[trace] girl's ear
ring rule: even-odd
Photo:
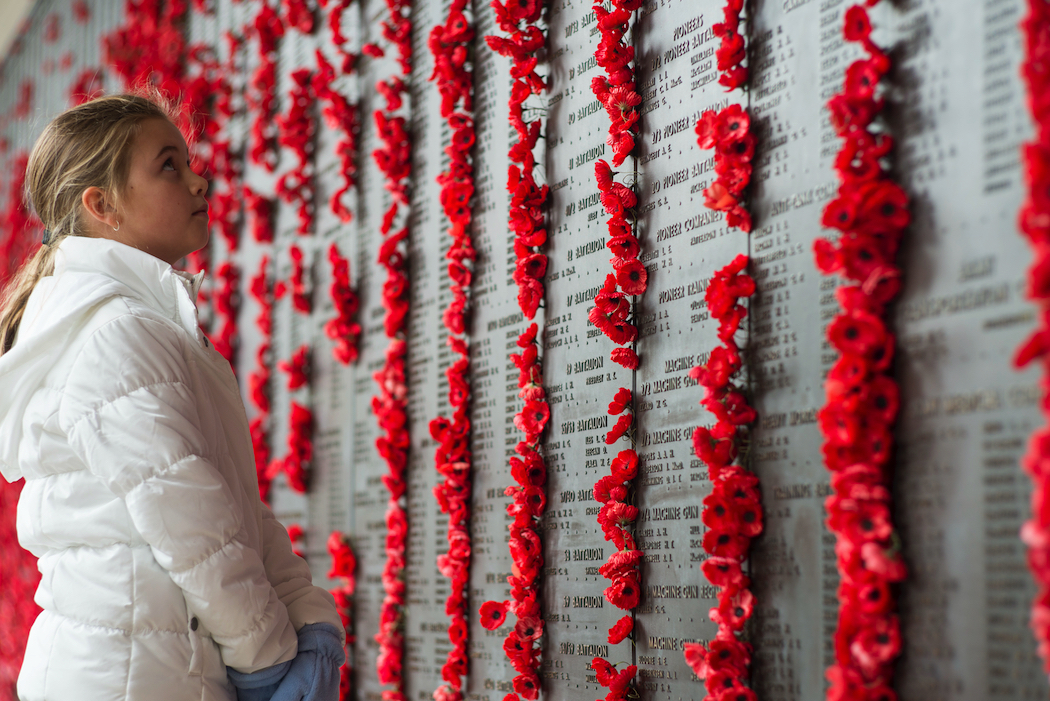
[[[116,230],[119,226],[116,209],[110,201],[109,197],[105,190],[92,185],[84,190],[81,200],[85,210],[92,219]]]

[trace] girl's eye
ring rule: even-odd
[[[171,170],[175,170],[173,161],[170,157],[164,162],[163,167],[164,169],[168,169],[170,167]]]

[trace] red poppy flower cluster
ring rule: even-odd
[[[314,12],[307,0],[281,0],[280,3],[283,14],[283,21],[285,26],[294,28],[304,34],[312,34],[314,27]]]
[[[306,493],[310,466],[313,453],[313,416],[310,409],[293,400],[290,405],[287,441],[288,452],[285,456],[272,459],[267,469],[267,478],[271,481],[281,472],[285,472],[290,487],[300,493]],[[308,316],[312,308],[310,296],[304,281],[305,269],[303,262],[304,254],[297,245],[292,244],[289,249],[292,268],[290,283],[280,280],[274,285],[274,299],[282,299],[290,288],[292,295],[293,310]],[[310,350],[308,346],[302,345],[293,354],[289,361],[278,361],[278,369],[288,374],[287,387],[291,392],[309,384]]]
[[[37,245],[35,242],[42,240],[43,230],[42,222],[30,211],[24,196],[25,178],[28,161],[28,152],[23,151],[16,153],[11,165],[13,174],[2,219],[4,236],[0,239],[0,263],[3,267],[0,271],[0,284],[5,283]]]
[[[469,445],[470,358],[464,320],[476,255],[470,235],[471,214],[470,203],[474,190],[473,167],[470,155],[475,139],[472,106],[473,73],[468,64],[469,49],[474,36],[474,28],[466,14],[467,0],[452,0],[444,23],[434,26],[429,33],[428,45],[434,60],[434,69],[429,79],[436,82],[441,101],[440,111],[450,127],[451,139],[444,152],[449,156],[448,168],[437,177],[442,207],[450,225],[447,231],[451,239],[447,255],[452,299],[443,313],[443,322],[448,333],[446,341],[456,357],[446,371],[449,387],[448,398],[453,412],[451,418],[438,417],[430,422],[430,434],[439,443],[435,456],[436,468],[444,479],[433,489],[441,511],[449,515],[447,536],[448,551],[438,557],[439,571],[452,582],[444,610],[450,618],[449,633],[451,648],[442,669],[443,685],[433,693],[437,701],[461,701],[463,697],[463,679],[467,673],[468,655],[467,592],[471,547],[469,527],[472,457]]]
[[[540,578],[544,563],[540,531],[540,523],[546,504],[546,466],[541,453],[540,440],[551,415],[542,383],[542,371],[538,356],[539,347],[536,341],[539,326],[533,322],[517,340],[522,354],[512,354],[511,359],[519,371],[519,395],[524,401],[524,407],[514,418],[514,424],[526,437],[515,446],[518,456],[510,459],[511,475],[516,483],[504,491],[513,500],[507,507],[507,514],[512,520],[509,530],[509,547],[512,560],[512,574],[508,579],[511,589],[512,601],[487,601],[480,607],[481,623],[486,629],[494,630],[503,624],[508,610],[516,616],[516,624],[505,640],[504,651],[518,675],[513,680],[514,694],[508,694],[503,701],[536,700],[540,687],[539,668],[544,624],[540,608]]]
[[[541,131],[541,118],[526,123],[524,116],[524,102],[531,95],[540,95],[548,87],[536,71],[538,61],[537,52],[545,46],[545,35],[538,23],[542,13],[543,2],[500,2],[494,0],[491,4],[500,28],[508,37],[486,36],[485,40],[491,49],[512,60],[511,74],[512,84],[509,105],[510,122],[517,135],[517,142],[509,151],[510,165],[507,188],[510,195],[510,226],[515,235],[514,249],[517,263],[513,278],[518,287],[518,303],[526,318],[533,319],[544,293],[542,279],[545,274],[547,259],[541,250],[547,239],[543,210],[549,191],[547,185],[538,186],[533,175],[536,164],[534,150]]]
[[[612,262],[614,269],[596,295],[589,316],[590,322],[618,346],[611,353],[611,359],[629,370],[636,370],[640,359],[631,347],[637,338],[637,327],[631,322],[632,304],[630,297],[644,293],[647,287],[647,271],[638,257],[640,247],[632,226],[637,197],[629,187],[614,181],[614,174],[608,162],[600,158],[595,165],[595,175],[602,205],[608,215],[609,238],[606,244],[613,254]],[[632,532],[639,510],[630,503],[633,499],[632,481],[637,474],[638,456],[633,449],[633,435],[627,433],[633,424],[632,394],[628,388],[620,387],[608,409],[608,414],[619,417],[605,437],[606,444],[612,445],[627,434],[632,442],[632,448],[621,451],[610,465],[611,473],[596,481],[593,497],[602,505],[597,518],[606,538],[618,548],[598,571],[612,583],[604,591],[605,599],[619,608],[629,611],[638,605],[640,594],[640,565],[643,554],[636,546]],[[634,148],[641,98],[635,90],[634,48],[623,40],[633,12],[641,6],[641,0],[613,0],[611,11],[597,0],[593,6],[601,37],[594,57],[605,74],[592,79],[592,91],[605,108],[611,122],[607,143],[613,151],[612,167],[619,167]],[[638,695],[632,684],[638,670],[632,665],[619,672],[606,660],[596,657],[592,663],[600,684],[608,690],[605,698],[610,701]],[[618,621],[609,632],[609,643],[620,643],[633,629],[633,620],[629,614]]]
[[[312,303],[310,292],[306,287],[305,278],[304,253],[297,245],[293,244],[289,247],[289,254],[292,266],[290,285],[293,307],[297,312],[308,315],[312,312]],[[289,289],[289,283],[281,280],[274,285],[274,297],[281,300]]]
[[[406,701],[403,686],[404,617],[407,516],[405,505],[407,454],[409,443],[407,424],[407,391],[405,369],[407,343],[399,338],[393,338],[388,346],[383,368],[373,375],[381,392],[371,400],[373,411],[384,434],[376,439],[377,450],[387,464],[388,474],[382,476],[382,481],[390,493],[386,515],[385,565],[382,578],[385,595],[381,606],[379,631],[374,637],[380,648],[376,664],[380,684],[393,684],[396,688],[382,691],[384,701]]]
[[[278,362],[278,369],[287,374],[287,389],[293,391],[307,385],[311,371],[310,352],[309,346],[304,344],[297,349],[289,360],[283,360]]]
[[[25,482],[20,480],[10,484],[4,482],[0,487],[0,578],[4,583],[4,604],[0,609],[0,626],[4,632],[4,643],[0,645],[0,683],[13,690],[17,680],[26,641],[33,623],[41,611],[34,599],[41,577],[36,558],[19,545],[16,524],[17,504]]]
[[[698,426],[693,433],[694,453],[706,464],[713,489],[703,502],[702,520],[707,528],[702,543],[709,556],[701,567],[708,581],[719,589],[718,606],[709,610],[709,617],[719,626],[716,638],[708,643],[689,643],[684,646],[685,659],[698,677],[703,679],[710,697],[730,698],[736,701],[755,701],[755,693],[745,685],[749,676],[751,646],[737,638],[752,614],[754,602],[749,579],[742,571],[752,540],[763,531],[763,518],[757,477],[735,462],[740,441],[757,414],[748,404],[742,388],[732,382],[744,363],[735,336],[748,311],[739,301],[754,294],[756,287],[753,279],[745,272],[749,259],[742,254],[714,274],[705,292],[705,299],[711,317],[719,322],[718,336],[721,344],[713,349],[706,364],[693,368],[689,374],[706,390],[701,404],[716,417],[713,428]]]
[[[727,226],[739,228],[745,232],[751,232],[752,222],[749,213],[742,203],[744,191],[750,183],[756,140],[750,129],[750,119],[748,113],[739,105],[733,104],[718,112],[706,110],[696,124],[699,146],[703,149],[715,148],[714,162],[717,178],[703,191],[706,208],[725,212]]]
[[[353,595],[356,589],[356,572],[357,561],[349,540],[345,535],[338,531],[332,531],[327,542],[327,548],[331,558],[332,565],[327,575],[329,579],[342,579],[344,583],[328,591],[333,595],[346,635],[346,648],[352,648],[356,642],[352,617],[354,606]],[[352,665],[353,655],[348,653],[345,664],[340,668],[340,701],[346,701],[351,698]]]
[[[726,0],[723,10],[724,22],[712,25],[712,33],[722,40],[716,53],[717,68],[720,72],[719,83],[730,90],[743,86],[747,83],[749,73],[747,67],[741,65],[746,58],[746,48],[744,36],[739,32],[740,16],[743,10],[744,0]]]
[[[328,24],[331,35],[331,44],[337,51],[341,59],[341,72],[345,75],[353,72],[358,57],[347,50],[348,38],[343,34],[342,25],[344,12],[352,4],[354,0],[319,0],[320,7],[328,11]]]
[[[1029,270],[1027,294],[1040,308],[1039,322],[1035,330],[1018,349],[1014,361],[1015,366],[1022,368],[1034,360],[1042,362],[1044,373],[1040,383],[1044,391],[1043,414],[1050,419],[1050,404],[1046,392],[1050,362],[1050,231],[1050,104],[1046,68],[1050,59],[1050,8],[1043,3],[1029,0],[1027,17],[1020,23],[1025,36],[1025,56],[1022,66],[1022,76],[1027,84],[1029,108],[1036,128],[1033,140],[1024,145],[1022,152],[1029,189],[1027,198],[1019,213],[1018,225],[1033,247],[1034,259]],[[1045,670],[1050,672],[1050,495],[1050,431],[1045,426],[1032,433],[1022,465],[1033,481],[1032,516],[1022,527],[1021,536],[1028,549],[1028,564],[1039,590],[1032,604],[1030,623]]]
[[[296,232],[300,235],[312,234],[314,213],[314,168],[312,163],[316,125],[312,110],[315,97],[312,84],[314,74],[309,68],[299,68],[291,72],[292,86],[288,95],[289,101],[288,112],[276,117],[278,144],[295,152],[297,163],[277,180],[276,193],[286,203],[298,203],[297,214],[299,226]]]
[[[345,365],[355,362],[358,357],[358,340],[361,329],[354,319],[359,306],[359,301],[356,292],[351,286],[348,260],[341,256],[337,245],[333,241],[328,250],[328,259],[332,266],[332,281],[330,292],[336,312],[336,317],[326,322],[324,327],[325,335],[336,343],[332,351],[334,359]]]
[[[890,498],[892,428],[899,408],[899,389],[889,373],[896,344],[886,325],[886,306],[900,290],[900,271],[894,261],[900,238],[909,221],[908,196],[889,176],[881,161],[893,146],[890,137],[869,128],[884,104],[877,94],[878,83],[889,68],[889,57],[870,40],[871,26],[865,7],[853,6],[845,14],[845,40],[861,44],[869,55],[847,67],[843,91],[829,100],[831,123],[844,142],[834,164],[841,181],[837,197],[824,208],[822,223],[841,232],[835,242],[819,238],[814,245],[817,267],[826,275],[836,273],[856,284],[835,291],[843,310],[827,327],[828,340],[841,355],[824,382],[827,402],[818,414],[818,424],[825,438],[823,453],[834,493],[825,500],[828,527],[837,536],[836,551],[840,579],[838,628],[834,637],[836,664],[827,670],[829,699],[894,698],[891,684],[894,660],[900,653],[900,632],[891,585],[906,578],[898,537],[891,521]]]
[[[636,109],[641,103],[641,96],[636,91],[634,68],[630,65],[634,57],[634,47],[624,41],[632,13],[642,5],[642,0],[612,0],[612,11],[605,10],[603,1],[594,2],[594,11],[601,37],[595,55],[597,63],[604,71],[606,75],[593,78],[591,84],[592,91],[604,107],[612,123],[607,141],[613,153],[612,166],[619,167],[633,149],[640,116]]]
[[[126,86],[155,85],[168,95],[181,94],[186,41],[183,33],[187,4],[184,0],[163,1],[159,0],[125,0],[125,22],[103,37],[103,54],[105,62],[122,77]]]
[[[276,203],[274,199],[257,193],[245,183],[242,190],[246,212],[250,215],[250,226],[254,241],[261,243],[268,243],[273,241],[273,216]]]
[[[254,452],[261,500],[267,502],[271,481],[267,470],[270,460],[270,429],[271,399],[270,382],[271,378],[270,359],[272,332],[272,310],[274,302],[272,287],[268,273],[269,257],[265,255],[261,258],[258,273],[250,279],[250,295],[261,307],[255,323],[260,332],[262,340],[255,354],[256,361],[255,368],[248,374],[249,400],[256,410],[256,415],[250,422],[250,431]]]
[[[532,323],[516,341],[523,353],[510,355],[519,372],[519,396],[525,403],[513,422],[526,437],[515,446],[518,456],[510,459],[511,477],[516,482],[505,491],[513,499],[506,509],[510,518],[509,547],[512,559],[511,602],[487,601],[480,607],[481,624],[489,630],[502,626],[508,610],[516,616],[515,629],[508,636],[504,650],[517,675],[513,681],[515,694],[508,694],[504,701],[537,700],[540,687],[539,673],[543,620],[540,608],[540,576],[544,564],[539,527],[546,503],[546,466],[541,453],[540,438],[550,415],[542,380],[542,367],[539,357],[538,326]],[[534,150],[542,128],[540,118],[527,123],[524,118],[524,103],[530,95],[539,95],[548,87],[536,71],[539,50],[544,47],[546,37],[540,24],[543,8],[542,2],[491,2],[502,36],[485,36],[489,48],[512,60],[509,116],[518,138],[509,153],[510,226],[515,235],[514,248],[517,264],[513,278],[518,287],[518,304],[526,319],[533,319],[545,293],[542,281],[548,260],[541,250],[547,239],[543,210],[549,191],[547,185],[538,186],[533,175],[536,164]]]
[[[249,28],[258,40],[258,65],[249,80],[250,90],[246,91],[246,104],[253,117],[250,129],[249,159],[252,163],[273,172],[276,167],[278,158],[277,135],[274,120],[276,109],[276,84],[277,44],[285,32],[285,26],[278,14],[268,2],[260,2],[258,12]]]
[[[272,459],[267,467],[267,477],[270,482],[280,473],[285,473],[289,487],[300,494],[306,494],[313,455],[313,414],[309,408],[293,400],[290,404],[287,440],[288,453],[282,457]]]
[[[388,472],[382,479],[389,492],[387,512],[386,561],[382,578],[385,593],[380,612],[380,628],[374,639],[380,645],[376,663],[379,682],[395,686],[382,691],[383,701],[406,701],[403,681],[405,580],[404,576],[407,523],[405,504],[407,454],[409,445],[405,364],[408,344],[404,341],[409,299],[409,285],[406,260],[407,225],[395,231],[394,223],[408,204],[408,185],[411,172],[411,156],[405,117],[394,113],[401,108],[408,90],[404,80],[412,71],[412,42],[411,4],[409,0],[386,0],[388,15],[380,24],[383,37],[398,47],[400,72],[377,84],[376,89],[385,99],[385,110],[375,110],[373,117],[382,146],[373,152],[373,159],[384,176],[384,186],[391,195],[392,202],[384,215],[381,227],[383,239],[378,258],[387,274],[382,293],[385,333],[390,339],[383,368],[374,375],[379,391],[372,401],[373,411],[384,434],[376,439],[376,449],[387,464]],[[370,51],[367,45],[361,51],[372,56],[382,55],[382,50]]]
[[[189,128],[194,137],[191,143],[192,157],[196,162],[207,164],[211,185],[209,224],[218,228],[224,239],[228,253],[238,250],[241,229],[240,200],[237,196],[240,190],[241,168],[228,139],[223,136],[223,126],[234,112],[231,102],[232,88],[227,78],[234,71],[233,59],[241,42],[229,32],[225,36],[228,46],[230,59],[224,66],[212,48],[203,44],[193,44],[188,49],[182,97]],[[235,355],[237,339],[237,288],[240,278],[240,270],[230,257],[217,265],[213,290],[201,294],[209,303],[214,316],[210,329],[218,322],[218,328],[210,337],[218,351],[232,364]],[[200,251],[193,254],[189,260],[191,270],[208,269],[208,252]]]
[[[216,270],[217,284],[212,301],[212,306],[220,322],[219,330],[210,336],[215,348],[232,365],[235,359],[234,354],[237,342],[237,314],[238,310],[237,297],[237,292],[240,282],[240,271],[231,261],[224,261],[218,265]]]
[[[315,95],[325,103],[322,112],[326,122],[331,129],[337,129],[341,132],[335,148],[340,164],[340,172],[343,178],[343,184],[331,197],[329,203],[330,209],[344,224],[352,220],[352,212],[343,202],[343,197],[355,186],[358,121],[358,113],[356,105],[351,104],[345,97],[330,86],[336,78],[335,69],[325,58],[321,51],[317,49],[316,56],[318,70],[313,79],[313,90]],[[345,61],[341,75],[347,75],[352,71],[353,61],[349,62],[349,70]],[[342,7],[338,7],[330,16],[334,17],[340,14]]]
[[[615,606],[628,612],[638,605],[641,593],[640,570],[644,554],[637,546],[633,536],[633,525],[638,515],[638,508],[633,505],[633,481],[638,473],[638,456],[633,447],[620,451],[610,464],[610,473],[600,478],[593,486],[593,498],[601,504],[597,519],[606,540],[615,544],[616,550],[598,570],[611,583],[604,591],[605,599]],[[599,684],[607,688],[606,701],[620,701],[638,695],[631,685],[637,671],[633,664],[618,673],[610,662],[597,656],[592,662]],[[608,408],[608,415],[620,417],[606,436],[605,443],[612,445],[633,425],[632,394],[628,388],[620,388]],[[607,637],[609,644],[617,644],[633,634],[633,617],[628,613],[609,629]]]

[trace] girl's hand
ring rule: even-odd
[[[271,701],[339,701],[340,669],[345,662],[345,653],[338,630],[329,623],[315,623],[303,627],[298,633],[298,654],[292,661],[291,667],[272,696]]]

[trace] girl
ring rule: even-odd
[[[121,95],[99,98],[64,112],[47,126],[31,151],[26,176],[28,198],[46,228],[43,245],[14,277],[0,302],[0,472],[9,482],[25,477],[17,514],[19,542],[37,557],[42,578],[34,600],[44,609],[32,626],[17,686],[20,700],[129,700],[336,699],[346,637],[331,594],[311,584],[310,568],[293,553],[286,530],[260,501],[248,425],[236,380],[227,362],[213,349],[197,324],[195,301],[203,274],[191,276],[171,266],[208,242],[207,182],[190,168],[186,143],[164,107],[141,96]]]

